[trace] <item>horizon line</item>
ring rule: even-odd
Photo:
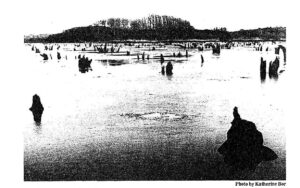
[[[28,36],[33,35],[33,36],[44,35],[53,35],[63,33],[65,31],[76,28],[87,27],[97,27],[92,25],[88,25],[86,26],[82,26],[72,27],[68,29],[65,29],[60,32],[54,33],[46,33],[34,34],[32,33],[28,34],[24,34],[24,36]],[[260,27],[245,29],[242,28],[238,30],[225,30],[228,32],[235,32],[243,30],[253,30],[257,29],[272,28],[286,28],[286,26],[263,26],[265,27]],[[223,28],[221,27],[215,27],[210,29],[208,28],[204,29],[200,29],[194,28],[196,30],[214,30],[216,28]],[[108,26],[103,26],[106,27]],[[226,26],[225,28],[227,29]],[[109,26],[108,28],[110,28]]]

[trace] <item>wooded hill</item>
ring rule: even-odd
[[[69,29],[57,34],[41,37],[30,37],[26,36],[24,39],[25,42],[37,42],[54,43],[77,42],[98,42],[115,41],[138,40],[152,40],[161,41],[184,40],[192,39],[213,40],[223,41],[240,40],[285,40],[286,36],[286,27],[277,27],[273,28],[271,27],[248,30],[244,30],[229,32],[224,28],[217,28],[210,30],[199,30],[190,25],[188,21],[170,16],[151,15],[141,19],[131,20],[120,18],[111,18],[107,20],[100,20],[92,25],[85,27],[78,27]]]

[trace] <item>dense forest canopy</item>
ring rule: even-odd
[[[61,33],[49,35],[40,35],[44,37],[28,36],[24,38],[24,42],[101,42],[117,40],[176,40],[199,39],[209,40],[213,39],[221,41],[238,40],[285,40],[286,36],[286,28],[282,27],[255,29],[251,30],[243,30],[231,32],[228,32],[226,28],[215,28],[211,30],[198,30],[191,26],[190,22],[182,19],[164,15],[162,16],[153,14],[143,18],[131,20],[124,18],[110,18],[106,20],[100,20],[89,26],[85,27],[78,27],[66,30]]]
[[[93,26],[102,26],[112,28],[117,28],[128,29],[137,30],[166,29],[194,29],[190,24],[189,22],[180,18],[176,18],[172,16],[165,16],[167,15],[162,16],[158,15],[153,15],[153,14],[146,17],[140,19],[130,20],[129,20],[125,18],[110,18],[106,20],[100,20],[93,24]]]

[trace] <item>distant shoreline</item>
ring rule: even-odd
[[[252,30],[243,30],[231,32],[225,30],[212,30],[182,29],[142,29],[138,30],[117,28],[112,28],[101,26],[90,26],[88,27],[72,28],[61,33],[49,35],[34,35],[24,36],[24,43],[86,43],[93,43],[97,42],[106,43],[118,43],[122,42],[135,43],[148,42],[146,43],[173,42],[222,42],[244,42],[277,41],[286,41],[286,27],[274,27],[260,28]]]
[[[224,42],[226,41],[222,41],[215,39],[181,39],[183,40],[178,39],[176,40],[119,40],[101,41],[91,41],[73,42],[43,42],[39,41],[35,42],[26,42],[26,41],[23,43],[44,43],[48,44],[63,43],[104,43],[177,43],[196,42]],[[275,42],[286,42],[286,39],[233,39],[231,40],[225,42]]]

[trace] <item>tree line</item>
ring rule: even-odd
[[[53,34],[46,37],[25,37],[24,42],[43,42],[47,43],[64,42],[94,42],[120,40],[127,40],[131,39],[136,40],[175,40],[198,39],[205,39],[209,40],[212,39],[222,41],[253,39],[270,40],[285,40],[286,36],[286,28],[282,27],[268,28],[262,28],[251,30],[243,30],[230,32],[224,27],[218,27],[211,29],[200,30],[196,29],[187,21],[180,18],[176,18],[172,16],[161,16],[153,14],[143,18],[131,20],[123,18],[112,18],[99,20],[92,25],[85,27],[78,27],[69,29],[57,34]]]
[[[93,26],[102,26],[111,28],[116,29],[123,29],[142,30],[150,30],[155,29],[153,30],[168,29],[194,29],[190,24],[190,22],[182,19],[180,18],[176,18],[172,16],[168,16],[164,15],[162,16],[153,14],[146,17],[139,19],[130,20],[125,18],[110,18],[106,20],[100,20],[94,23]]]

